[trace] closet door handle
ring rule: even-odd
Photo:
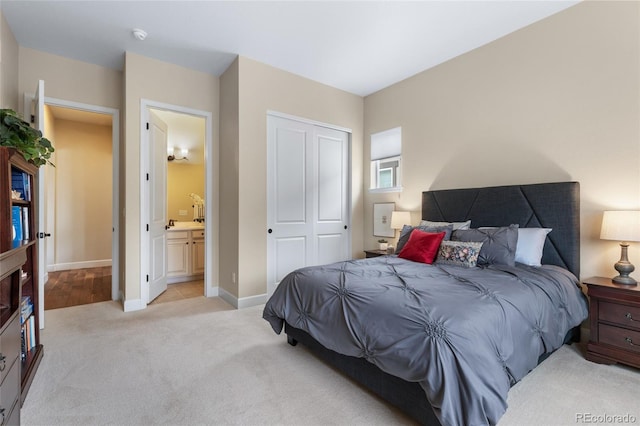
[[[270,234],[274,231],[270,228],[268,230],[269,235]]]

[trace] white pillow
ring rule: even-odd
[[[462,230],[466,230],[470,229],[471,219],[464,222],[442,222],[423,220],[420,222],[420,226],[426,226],[430,227],[437,226],[446,226],[452,223],[453,227],[453,230],[461,229]]]
[[[549,228],[518,228],[518,238],[516,247],[515,260],[516,262],[532,266],[541,266],[541,260],[545,241],[548,233],[553,230]]]

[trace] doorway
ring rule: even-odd
[[[160,155],[160,161],[166,163],[166,184],[160,186],[166,188],[165,194],[166,204],[165,223],[169,229],[164,229],[164,243],[167,289],[155,299],[153,289],[150,293],[150,302],[161,303],[204,295],[204,249],[206,224],[204,216],[205,174],[204,152],[205,148],[205,119],[201,117],[174,111],[155,108],[149,108],[150,113],[162,122],[166,133],[166,147],[162,146],[161,151],[167,155]],[[154,139],[151,143],[162,143]],[[154,285],[152,277],[150,286]]]
[[[51,115],[45,116],[45,105],[52,106],[58,106],[74,110],[109,115],[111,120],[112,160],[111,164],[112,176],[112,221],[111,274],[111,300],[118,300],[123,298],[119,277],[124,281],[124,276],[121,277],[119,240],[120,236],[119,198],[120,194],[119,187],[119,147],[120,141],[119,110],[112,108],[93,105],[60,99],[46,97],[44,88],[45,82],[39,79],[34,94],[24,93],[24,101],[23,105],[25,118],[31,116],[31,121],[36,129],[40,130],[45,136],[49,136],[46,130],[46,121],[51,119]],[[51,246],[52,242],[47,243],[46,237],[51,235],[48,227],[54,225],[47,222],[46,208],[40,208],[38,215],[39,226],[38,237],[46,239],[38,244],[38,299],[44,302],[44,288],[48,278],[46,262],[47,258],[47,244]],[[39,168],[38,175],[37,203],[41,206],[47,206],[47,196],[48,172],[50,165]],[[45,327],[44,303],[38,303],[40,330]],[[55,151],[53,157],[55,160]]]
[[[44,241],[44,251],[46,270],[43,301],[45,310],[53,309],[112,300],[114,284],[118,281],[112,278],[112,265],[114,224],[113,213],[114,185],[113,166],[113,118],[111,114],[90,111],[49,104],[45,100],[45,133],[53,142],[56,149],[52,159],[56,167],[48,167],[44,184],[45,234],[51,236]]]
[[[211,113],[172,105],[143,100],[141,104],[142,138],[141,142],[142,196],[141,221],[141,261],[143,278],[141,282],[141,300],[145,305],[150,303],[158,296],[155,303],[202,295],[209,297],[217,295],[217,289],[212,288],[213,278],[217,273],[217,265],[213,257],[215,217],[216,203],[214,197],[213,155],[212,120]],[[156,225],[160,217],[164,218],[163,228]]]

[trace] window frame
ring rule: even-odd
[[[402,160],[401,155],[391,157],[383,158],[376,160],[371,160],[371,182],[369,191],[371,193],[402,192],[401,180],[402,176]],[[392,178],[393,182],[391,187],[380,187],[380,172],[383,170],[392,170]],[[397,165],[394,172],[394,167],[380,167],[382,163],[395,162],[397,161]]]

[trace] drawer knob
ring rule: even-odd
[[[640,346],[640,345],[634,344],[632,339],[628,337],[626,337],[625,340],[629,345],[634,346]]]
[[[634,320],[632,314],[629,312],[628,311],[625,315],[625,319],[626,318],[631,321],[637,321],[635,320]]]

